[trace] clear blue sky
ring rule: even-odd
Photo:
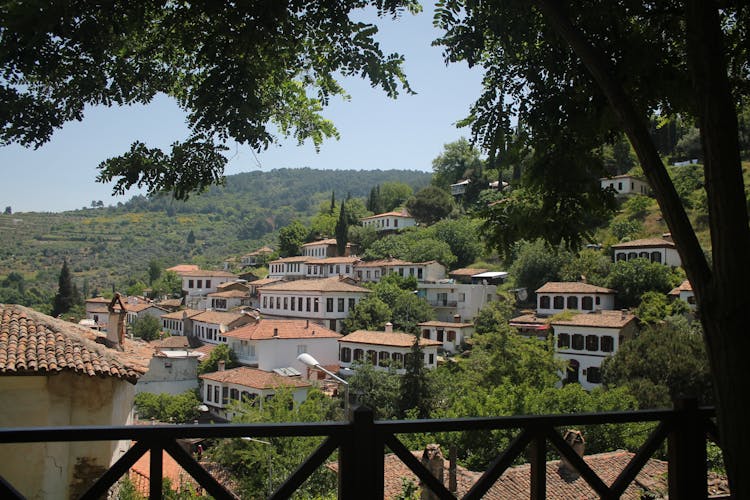
[[[424,12],[415,16],[406,15],[397,21],[382,19],[377,21],[380,28],[379,39],[384,52],[400,52],[406,56],[405,69],[411,85],[418,95],[403,95],[393,101],[361,79],[347,79],[342,82],[352,99],[348,101],[333,99],[323,114],[335,123],[342,138],[325,141],[318,154],[310,143],[298,147],[295,140],[283,141],[256,155],[248,148],[236,148],[232,142],[226,174],[262,169],[305,167],[320,169],[412,169],[431,171],[431,162],[442,150],[444,144],[469,134],[467,130],[455,128],[455,122],[468,114],[469,107],[479,94],[482,73],[463,64],[444,65],[441,48],[429,45],[440,33],[432,27],[432,12],[427,5]],[[185,139],[188,134],[183,112],[168,97],[160,96],[149,105],[120,108],[89,108],[82,122],[72,122],[56,132],[51,141],[37,151],[13,145],[0,148],[0,170],[3,180],[0,184],[0,210],[10,205],[14,212],[71,210],[90,205],[92,200],[102,200],[107,205],[125,201],[138,192],[132,191],[121,197],[111,197],[111,186],[95,182],[99,161],[124,153],[134,140],[142,140],[150,147],[168,148],[173,141]]]

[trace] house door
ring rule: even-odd
[[[578,361],[574,359],[570,359],[567,371],[567,375],[565,383],[579,383],[579,377],[580,365]]]
[[[338,320],[332,319],[330,320],[329,321],[329,328],[330,330],[337,331],[336,329],[336,325],[337,321]]]

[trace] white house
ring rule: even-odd
[[[108,314],[109,316],[108,306],[112,299],[107,299],[103,297],[96,297],[85,300],[85,307],[86,319],[92,320],[100,330],[106,330],[108,326]]]
[[[471,321],[483,307],[497,298],[497,286],[488,284],[466,284],[456,283],[451,280],[443,280],[437,283],[418,283],[419,296],[425,299],[435,311],[437,320],[447,322],[453,321],[455,316],[459,316],[465,321]]]
[[[646,180],[635,176],[625,174],[612,177],[600,179],[601,188],[604,189],[611,187],[616,191],[618,195],[622,195],[626,196],[631,195],[650,195],[650,190],[649,185]]]
[[[356,257],[348,256],[350,257],[333,257],[309,259],[305,264],[306,271],[305,274],[307,278],[316,278],[345,276],[346,277],[353,278],[355,274],[355,264],[361,260]]]
[[[538,316],[530,311],[509,320],[509,326],[516,328],[518,334],[528,338],[534,338],[541,341],[546,341],[551,331],[550,325],[549,323],[551,318]]]
[[[681,259],[673,242],[663,238],[646,238],[620,243],[612,245],[613,253],[613,258],[615,262],[619,261],[630,260],[637,258],[644,258],[654,262],[661,263],[669,266],[676,267],[681,266]]]
[[[135,384],[147,369],[148,356],[138,356],[137,343],[125,340],[124,351],[108,348],[95,341],[97,333],[93,330],[53,318],[24,307],[0,304],[0,427],[120,426],[132,424]],[[51,442],[8,444],[2,446],[4,457],[0,462],[0,475],[26,498],[79,498],[105,470],[125,453],[130,445],[129,441],[104,441],[56,443]]]
[[[257,404],[261,407],[266,399],[272,397],[278,388],[289,388],[292,392],[294,402],[298,404],[304,401],[311,386],[310,382],[303,380],[298,376],[282,376],[275,373],[248,367],[241,367],[230,369],[223,369],[220,364],[219,371],[201,375],[200,378],[204,383],[201,391],[203,402],[213,414],[230,421],[234,414],[230,409],[234,401],[242,401]]]
[[[235,289],[225,290],[209,293],[206,298],[211,310],[227,311],[246,306],[248,307],[252,305],[249,286],[243,290]]]
[[[684,280],[681,284],[670,291],[668,295],[674,298],[678,298],[688,303],[691,310],[696,310],[697,306],[696,301],[692,287],[691,283],[687,280]]]
[[[567,361],[568,365],[566,373],[562,374],[563,383],[570,383],[579,382],[585,390],[589,390],[601,384],[601,364],[605,358],[614,354],[624,342],[633,337],[637,331],[636,317],[626,311],[598,311],[590,314],[579,314],[568,320],[556,320],[551,322],[555,339],[555,357]]]
[[[132,324],[138,319],[140,319],[146,316],[151,316],[160,319],[162,315],[163,315],[169,312],[165,309],[160,307],[152,303],[138,301],[136,302],[128,302],[125,304],[127,313],[126,320],[128,324]]]
[[[392,365],[398,374],[405,374],[404,364],[415,342],[415,336],[411,334],[392,331],[392,325],[388,323],[385,331],[376,331],[358,330],[339,339],[339,362],[342,374],[353,374],[352,365],[356,362],[370,362],[376,369],[387,370]],[[436,340],[421,338],[420,343],[424,356],[423,360],[425,367],[431,369],[436,367],[437,359],[437,350],[444,344]]]
[[[537,300],[537,315],[553,315],[566,310],[585,312],[591,312],[601,310],[614,310],[614,298],[616,294],[616,290],[579,282],[548,282],[536,290]]]
[[[184,347],[180,349],[165,348],[155,351],[148,368],[148,372],[137,381],[136,388],[136,393],[146,392],[156,394],[165,393],[175,395],[198,388],[198,363],[205,356],[201,353]],[[180,339],[185,339],[185,337],[169,337],[169,339],[175,338]]]
[[[283,281],[263,286],[259,292],[259,308],[262,316],[270,318],[307,319],[325,325],[331,330],[340,331],[343,325],[343,321],[358,302],[370,293],[368,289],[354,284],[348,278],[330,277],[330,278]]]
[[[360,261],[355,264],[354,269],[357,279],[363,282],[377,282],[388,274],[397,274],[403,277],[414,276],[419,283],[433,283],[445,278],[446,267],[436,261],[418,262],[412,262],[391,258],[371,261]]]
[[[186,309],[164,314],[161,317],[162,330],[173,336],[177,336],[192,335],[192,321],[189,319],[203,311],[191,309]]]
[[[264,246],[259,249],[244,255],[240,258],[240,262],[243,267],[252,266],[256,266],[260,264],[265,258],[273,253],[273,249],[267,246]]]
[[[360,219],[361,223],[364,227],[372,227],[381,232],[390,231],[397,231],[407,227],[411,227],[416,226],[416,221],[405,208],[400,211],[395,211],[373,215]]]
[[[287,280],[302,279],[306,277],[306,270],[305,263],[311,259],[311,257],[305,256],[293,256],[275,260],[268,263],[268,278],[274,279],[285,279]]]
[[[338,256],[337,246],[337,242],[335,238],[330,238],[307,243],[301,246],[302,256],[306,257],[319,258],[334,257]],[[350,256],[352,252],[353,247],[351,243],[347,243],[344,256]]]
[[[218,285],[229,281],[233,281],[237,279],[236,275],[227,271],[215,270],[190,270],[177,273],[182,279],[182,288],[188,295],[187,299],[204,296],[209,293],[216,292]]]
[[[338,340],[342,335],[308,320],[285,320],[264,318],[256,323],[246,325],[226,333],[227,343],[237,356],[238,362],[244,365],[252,366],[265,371],[272,371],[276,369],[291,367],[303,374],[306,365],[296,360],[299,354],[308,353],[325,366],[338,365]]]
[[[455,183],[450,185],[451,196],[460,196],[464,195],[471,181],[470,179],[462,179]]]
[[[214,344],[226,343],[225,333],[246,324],[257,321],[256,317],[250,314],[215,311],[204,311],[189,318],[192,323],[192,330],[191,334],[200,340],[207,343]]]
[[[463,345],[467,339],[471,337],[474,331],[474,324],[462,322],[460,317],[456,317],[453,322],[433,321],[422,322],[418,324],[421,331],[421,336],[423,339],[434,340],[441,342],[443,351],[454,353]]]

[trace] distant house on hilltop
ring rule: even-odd
[[[671,239],[667,239],[663,238],[648,238],[619,243],[612,246],[613,254],[613,259],[615,262],[620,261],[631,260],[637,258],[644,258],[652,262],[661,263],[670,266],[676,267],[681,266],[681,259],[674,243]]]
[[[264,258],[272,254],[274,250],[267,246],[263,246],[263,247],[242,256],[240,262],[243,267],[252,266],[257,266],[262,262]]]
[[[617,195],[627,196],[640,195],[650,195],[650,188],[646,180],[635,176],[625,174],[612,177],[600,179],[601,189],[611,188],[610,187],[616,191]]]
[[[394,211],[378,214],[360,219],[362,226],[375,228],[378,232],[397,231],[409,227],[416,226],[416,221],[405,208],[400,211]]]
[[[616,290],[579,282],[549,282],[536,290],[537,300],[537,315],[552,315],[567,310],[586,312],[591,312],[601,310],[614,310],[614,298],[617,292]]]

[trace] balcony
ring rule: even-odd
[[[323,436],[325,440],[269,498],[278,499],[290,497],[312,472],[329,461],[332,454],[338,450],[338,498],[383,498],[384,482],[384,452],[387,448],[401,459],[439,499],[457,498],[422,465],[398,438],[399,434],[484,430],[519,429],[518,433],[506,450],[498,450],[499,454],[463,497],[467,499],[481,499],[508,467],[525,451],[530,458],[530,486],[528,497],[532,499],[546,499],[546,460],[549,445],[571,464],[596,494],[605,499],[619,498],[663,442],[667,441],[669,498],[707,498],[706,438],[717,441],[713,408],[700,408],[691,400],[680,402],[675,409],[559,415],[395,421],[373,421],[373,412],[366,408],[357,408],[350,422],[295,423],[238,425],[234,424],[204,425],[46,428],[0,428],[0,443],[70,442],[129,440],[135,444],[94,483],[81,498],[99,499],[145,452],[150,451],[150,499],[161,499],[162,492],[163,450],[172,456],[209,494],[218,499],[237,498],[177,444],[177,439],[196,438],[282,437]],[[611,484],[606,484],[562,437],[558,429],[581,425],[620,424],[652,421],[656,426],[643,445]],[[5,498],[24,498],[4,479],[0,477],[0,497]]]

